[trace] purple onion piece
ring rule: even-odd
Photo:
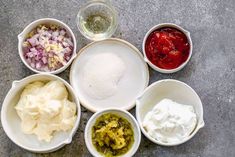
[[[68,62],[71,58],[73,49],[73,44],[72,39],[64,28],[56,28],[56,29],[49,27],[45,26],[43,27],[38,27],[33,30],[33,36],[24,40],[29,43],[24,45],[23,44],[22,51],[23,49],[23,54],[26,61],[31,67],[41,71],[51,71],[56,70],[64,66],[64,62]],[[49,62],[48,64],[49,59],[54,57],[57,56],[62,56],[64,59],[62,63],[59,59],[57,62],[54,67],[49,67]],[[47,53],[48,49],[49,47],[49,53],[48,51]],[[62,50],[61,48],[62,45]]]

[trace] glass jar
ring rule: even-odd
[[[91,40],[102,40],[108,38],[112,36],[116,30],[117,26],[117,13],[113,6],[111,5],[109,1],[105,0],[91,0],[84,6],[80,9],[77,16],[77,20],[76,20],[79,31],[87,38]]]

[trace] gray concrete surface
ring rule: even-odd
[[[235,0],[175,0],[170,1],[160,0],[113,0],[113,4],[119,13],[119,25],[114,37],[125,39],[141,50],[141,46],[143,38],[148,29],[157,24],[164,22],[172,22],[180,25],[191,32],[192,39],[194,46],[192,58],[186,67],[182,70],[174,74],[161,74],[150,69],[151,83],[160,79],[171,78],[177,79],[185,82],[194,88],[199,95],[203,103],[204,109],[204,117],[206,125],[193,139],[186,143],[175,147],[162,147],[152,143],[144,137],[138,150],[135,157],[192,157],[235,157],[235,46]],[[56,18],[65,22],[71,27],[77,38],[78,50],[89,43],[78,31],[75,22],[76,15],[81,5],[85,3],[85,0],[33,0],[29,1],[25,0],[0,0],[0,104],[2,104],[4,98],[11,86],[12,81],[21,79],[32,74],[23,64],[18,56],[17,43],[17,36],[24,28],[29,23],[39,18],[48,17]],[[19,157],[49,156],[56,157],[61,156],[65,157],[70,156],[87,157],[91,156],[86,148],[83,136],[86,123],[92,113],[82,107],[82,117],[79,129],[73,139],[72,143],[53,153],[47,154],[37,154],[31,153],[22,149],[9,140],[0,124],[0,157],[10,157],[14,156]],[[69,68],[63,73],[58,75],[68,80]],[[130,112],[134,113],[135,108]]]

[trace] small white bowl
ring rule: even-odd
[[[198,130],[204,126],[203,113],[203,107],[200,99],[196,92],[189,86],[186,84],[180,81],[171,79],[164,79],[166,80],[161,80],[154,83],[147,87],[140,97],[136,100],[136,116],[142,132],[148,139],[157,144],[164,146],[175,146],[184,143],[192,138],[198,131]],[[179,142],[175,143],[164,143],[151,137],[143,127],[142,123],[147,113],[152,110],[154,106],[164,98],[167,98],[182,104],[188,105],[192,105],[196,113],[197,117],[197,124],[193,132],[186,138]]]
[[[164,73],[173,73],[178,71],[182,69],[189,61],[192,55],[193,45],[190,35],[190,32],[189,32],[181,27],[175,24],[171,23],[163,23],[156,25],[149,30],[146,34],[143,41],[142,45],[142,49],[144,54],[144,58],[146,62],[150,65],[150,67],[159,72]],[[185,34],[187,38],[190,45],[190,48],[189,55],[186,61],[182,63],[179,67],[172,69],[166,69],[160,68],[155,65],[147,58],[145,50],[145,44],[148,37],[152,32],[160,28],[164,28],[162,27],[168,27],[175,28],[179,30]]]
[[[54,151],[62,147],[67,144],[71,143],[73,135],[74,135],[78,128],[80,120],[81,112],[79,101],[76,97],[72,88],[66,81],[62,79],[57,76],[49,74],[36,74],[27,77],[19,81],[15,81],[12,83],[12,87],[9,91],[4,100],[2,105],[1,116],[1,120],[3,128],[8,137],[17,145],[29,151],[35,152],[38,153],[46,153]],[[21,128],[21,121],[14,108],[18,101],[22,91],[27,84],[37,81],[49,81],[51,80],[58,80],[64,83],[68,91],[70,100],[76,103],[77,107],[77,119],[74,126],[72,130],[67,132],[55,132],[54,136],[50,142],[39,141],[36,136],[37,135],[28,135],[23,133],[20,128]]]
[[[56,74],[60,73],[66,69],[72,62],[73,60],[76,56],[76,39],[74,34],[70,28],[69,27],[69,26],[64,23],[63,22],[56,19],[50,18],[41,18],[43,19],[39,19],[35,21],[34,21],[27,26],[18,36],[18,51],[21,59],[26,66],[27,67],[31,70],[36,73],[41,73]],[[27,34],[35,28],[41,24],[54,24],[61,27],[61,28],[65,28],[69,36],[71,36],[73,41],[74,46],[71,58],[70,59],[64,66],[56,70],[48,72],[40,71],[31,67],[26,61],[26,60],[23,55],[23,52],[22,47],[23,43],[26,38]]]
[[[134,142],[130,150],[125,154],[118,157],[130,157],[134,155],[138,149],[139,146],[141,141],[141,132],[138,124],[134,117],[128,112],[124,110],[120,109],[116,109],[112,108],[108,109],[107,109],[96,112],[89,120],[86,126],[85,130],[85,134],[84,136],[86,145],[89,151],[93,156],[98,157],[102,157],[103,155],[98,152],[94,146],[92,142],[92,128],[94,125],[97,119],[98,118],[104,114],[110,113],[119,115],[129,121],[131,125],[134,132]]]

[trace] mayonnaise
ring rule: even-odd
[[[181,141],[186,137],[190,135],[194,129],[196,125],[197,121],[196,115],[193,107],[189,105],[185,105],[177,103],[169,99],[163,99],[157,104],[155,106],[150,112],[148,112],[144,118],[143,125],[147,132],[151,137],[164,143],[176,143]]]
[[[76,107],[75,103],[68,101],[68,93],[66,88],[62,82],[58,81],[51,81],[46,84],[42,82],[35,82],[30,84],[25,87],[15,108],[21,120],[21,127],[22,131],[26,134],[36,134],[39,140],[44,140],[50,142],[53,136],[53,132],[58,131],[67,131],[72,129],[76,120]]]

